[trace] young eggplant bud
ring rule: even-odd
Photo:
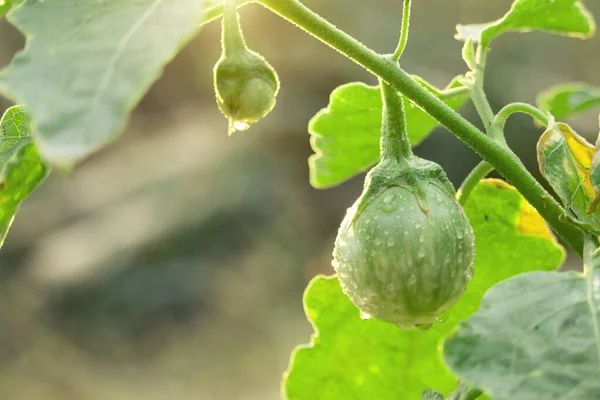
[[[222,27],[222,55],[214,69],[214,81],[217,103],[220,110],[229,120],[229,134],[239,130],[246,130],[254,123],[260,120],[273,109],[279,88],[279,80],[275,71],[271,66],[261,55],[248,49],[244,40],[239,21],[235,0],[227,0],[224,5],[224,11]]]
[[[279,80],[273,68],[258,54],[249,50],[244,49],[222,56],[214,68],[214,82],[218,107],[230,122],[230,134],[238,130],[246,130],[252,124],[263,118],[266,114],[272,110],[275,104],[275,100],[279,87]]]
[[[434,163],[413,156],[403,163],[385,159],[368,173],[363,194],[348,211],[339,229],[333,253],[334,259],[333,264],[345,293],[363,313],[378,319],[393,323],[404,329],[415,327],[428,329],[441,314],[453,305],[464,291],[473,274],[474,246],[474,234],[462,208],[455,198],[454,190],[440,166]]]

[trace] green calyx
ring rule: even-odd
[[[238,131],[247,129],[254,123],[260,120],[273,109],[279,88],[279,80],[275,71],[271,66],[261,55],[248,49],[244,41],[239,23],[237,11],[234,5],[226,3],[223,21],[223,34],[222,38],[223,52],[214,69],[214,83],[217,103],[220,110],[229,120],[229,134]]]
[[[347,213],[338,231],[333,254],[333,264],[345,293],[364,314],[395,324],[404,329],[415,327],[426,329],[458,300],[473,275],[474,237],[470,224],[455,196],[454,189],[442,168],[437,164],[414,156],[407,139],[402,98],[382,81],[382,92],[384,103],[381,149],[381,162],[367,174],[363,192]]]

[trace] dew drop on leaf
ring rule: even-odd
[[[448,310],[443,312],[436,317],[436,320],[439,322],[445,322],[449,317],[450,316],[450,312]]]
[[[465,278],[468,280],[472,279],[474,271],[472,266],[469,266],[465,272]]]
[[[415,274],[412,274],[409,278],[407,282],[408,286],[414,286],[416,284],[417,278]]]

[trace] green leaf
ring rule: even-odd
[[[456,38],[460,40],[466,40],[470,38],[486,47],[496,37],[503,33],[510,31],[518,31],[523,32],[538,30],[568,36],[583,38],[591,37],[595,31],[595,25],[593,17],[579,0],[515,0],[510,9],[503,17],[491,23],[466,25],[458,25]]]
[[[368,399],[389,400],[420,398],[424,390],[432,387],[444,394],[449,394],[456,386],[456,381],[447,371],[438,356],[438,344],[459,321],[466,318],[477,309],[484,292],[494,284],[520,272],[535,270],[552,270],[558,267],[564,258],[564,251],[556,242],[542,219],[514,188],[498,180],[486,180],[477,186],[467,201],[465,210],[473,226],[476,238],[476,255],[475,274],[462,298],[450,311],[448,319],[426,331],[413,330],[404,331],[391,324],[372,319],[362,320],[359,311],[342,292],[337,278],[316,277],[306,290],[304,299],[306,314],[316,330],[310,344],[295,350],[284,382],[286,398],[290,400]]]
[[[538,161],[541,173],[550,184],[561,200],[567,210],[580,221],[591,226],[595,230],[600,231],[600,209],[593,212],[589,208],[596,195],[591,179],[591,169],[594,147],[565,124],[551,122],[540,138],[537,145]]]
[[[67,167],[116,138],[123,130],[129,113],[161,73],[163,68],[186,42],[198,31],[203,14],[203,0],[140,0],[56,1],[28,1],[8,14],[8,20],[27,36],[27,46],[0,75],[0,89],[16,102],[27,106],[34,116],[36,139],[43,157],[53,164]]]
[[[10,9],[22,3],[25,0],[0,0],[0,18],[4,17],[5,13],[6,15]]]
[[[0,0],[0,18],[2,18],[10,9],[12,7],[11,0]]]
[[[586,276],[573,272],[532,272],[514,277],[491,288],[484,297],[480,309],[461,325],[457,332],[447,339],[444,346],[444,356],[449,367],[462,378],[482,389],[496,400],[531,399],[600,399],[600,269],[598,252],[593,252],[591,260],[586,257]]]
[[[537,103],[539,108],[552,114],[558,120],[563,120],[574,114],[585,111],[594,107],[600,106],[600,89],[591,86],[585,83],[567,83],[555,86],[539,94],[537,98]]]
[[[382,101],[379,86],[371,86],[361,83],[348,83],[337,88],[331,93],[329,106],[317,113],[309,123],[309,132],[311,136],[311,146],[316,153],[309,158],[310,182],[315,188],[327,188],[335,186],[359,173],[367,170],[379,161],[380,155],[379,145],[382,116]],[[404,98],[408,133],[411,144],[415,146],[428,136],[437,125],[437,121],[411,102]],[[449,95],[448,90],[463,87],[456,77],[444,91],[440,91],[419,78],[415,77],[419,83],[443,100],[453,109],[457,109],[467,101],[468,93],[464,91]]]
[[[0,121],[0,235],[0,246],[2,245],[19,206],[22,201],[31,194],[47,175],[48,171],[41,159],[31,137],[31,123],[29,115],[19,106],[8,108]]]

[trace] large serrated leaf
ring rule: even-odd
[[[284,384],[286,399],[293,400],[371,399],[383,400],[420,399],[425,389],[432,388],[446,395],[456,388],[456,380],[449,375],[438,354],[438,344],[458,322],[476,311],[484,292],[494,284],[520,272],[535,270],[552,270],[558,267],[564,258],[564,253],[551,234],[540,215],[530,206],[514,188],[499,180],[486,180],[478,185],[466,203],[465,210],[473,227],[476,238],[476,255],[475,274],[462,298],[450,311],[450,316],[445,322],[436,324],[428,331],[404,331],[391,324],[372,319],[362,321],[359,311],[343,293],[336,278],[317,277],[308,287],[304,298],[307,317],[312,321],[315,331],[310,345],[299,347],[294,354]]]
[[[595,251],[586,261],[586,276],[573,272],[532,272],[514,277],[491,288],[484,297],[479,310],[452,335],[445,342],[444,353],[447,364],[460,377],[482,389],[496,400],[535,399],[550,399],[573,400],[600,398],[600,255]]]
[[[496,36],[509,31],[519,31],[523,32],[538,30],[572,37],[587,38],[593,35],[595,31],[595,25],[593,17],[579,0],[515,0],[510,9],[503,17],[490,23],[466,25],[458,25],[456,38],[460,40],[466,40],[470,38],[476,42],[480,42],[485,48]]]
[[[311,136],[311,146],[316,153],[309,158],[310,180],[313,187],[326,188],[336,186],[355,175],[368,169],[380,160],[380,135],[382,116],[382,101],[379,86],[371,86],[361,83],[348,83],[337,88],[331,93],[329,106],[315,115],[308,125]],[[412,145],[418,145],[438,125],[437,121],[411,102],[404,99],[408,134]],[[436,89],[421,79],[416,77],[419,82],[431,92],[443,100],[454,109],[460,108],[468,99],[468,92],[460,92],[454,95],[445,96],[448,90],[463,87],[455,78],[445,90]]]
[[[54,165],[69,166],[118,136],[123,129],[129,113],[151,85],[160,75],[164,66],[199,29],[203,14],[203,0],[121,0],[87,1],[68,0],[36,1],[29,0],[8,14],[8,20],[26,35],[27,43],[25,48],[0,75],[0,89],[12,99],[28,107],[34,116],[38,144],[43,157]]]
[[[32,193],[48,174],[48,170],[42,161],[32,140],[30,117],[21,107],[16,106],[7,110],[0,121],[0,235],[0,246],[2,245],[15,215],[22,201]]]
[[[563,120],[574,114],[582,112],[592,108],[600,106],[600,89],[585,83],[565,83],[553,87],[539,94],[536,101],[541,110],[551,113],[557,120]]]

